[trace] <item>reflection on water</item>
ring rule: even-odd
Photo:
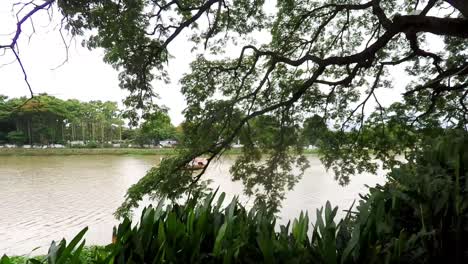
[[[27,254],[34,248],[41,246],[34,254],[45,253],[51,241],[64,237],[69,239],[84,227],[90,226],[86,238],[88,244],[108,244],[111,238],[112,226],[117,223],[112,214],[122,201],[127,188],[145,174],[148,169],[159,162],[160,156],[59,156],[47,157],[0,157],[0,255],[5,253],[9,255]],[[316,157],[309,156],[311,167],[307,170],[303,178],[287,196],[280,214],[280,223],[285,223],[290,218],[298,215],[301,210],[308,210],[312,220],[315,219],[315,209],[324,205],[327,200],[343,209],[347,209],[354,200],[358,198],[358,194],[366,191],[364,184],[371,186],[383,182],[383,178],[370,175],[355,176],[347,187],[339,186],[331,174],[327,173]],[[210,166],[204,178],[213,180],[212,187],[220,186],[220,190],[226,192],[227,199],[242,193],[242,185],[238,182],[231,182],[228,169],[233,163],[233,158],[225,158]],[[245,197],[241,197],[241,201],[248,205],[250,201]]]

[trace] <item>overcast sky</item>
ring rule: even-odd
[[[62,63],[66,57],[66,51],[60,36],[53,28],[55,22],[49,25],[48,15],[43,12],[34,16],[34,21],[36,32],[28,43],[28,34],[23,34],[20,40],[20,55],[27,73],[29,81],[35,93],[46,93],[64,99],[74,98],[85,101],[94,100],[111,100],[120,103],[127,93],[118,87],[118,72],[102,61],[103,55],[103,50],[94,50],[90,51],[86,48],[81,47],[80,40],[70,46],[69,59],[64,65],[54,70],[53,69]],[[189,63],[194,57],[186,46],[184,39],[178,39],[169,49],[174,58],[170,62],[167,68],[172,81],[170,85],[154,82],[153,85],[161,97],[160,102],[169,107],[173,124],[178,124],[183,120],[182,111],[186,105],[180,90],[179,80],[183,73],[189,69]],[[0,68],[0,94],[6,95],[10,97],[29,96],[29,91],[19,64],[15,62]],[[17,0],[0,0],[0,45],[8,44],[12,41],[10,33],[16,29],[16,19],[11,11],[12,5]],[[0,57],[0,65],[14,61],[11,51]],[[32,29],[29,22],[25,27],[25,33],[30,33]]]

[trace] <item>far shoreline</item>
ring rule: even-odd
[[[58,148],[38,149],[16,148],[0,148],[0,157],[3,156],[60,156],[83,155],[173,155],[178,154],[176,150],[172,148]],[[230,149],[223,153],[229,155],[238,155],[242,153],[242,149]],[[303,154],[317,154],[317,150],[311,150],[305,149]]]

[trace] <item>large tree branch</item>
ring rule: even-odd
[[[17,28],[15,34],[12,39],[11,43],[10,43],[6,45],[0,45],[0,49],[4,48],[8,48],[13,49],[16,45],[19,38],[22,32],[22,25],[37,12],[46,8],[50,7],[55,0],[49,0],[39,5],[35,5],[35,7],[25,15],[25,16],[18,20],[17,24]]]
[[[451,5],[456,9],[466,18],[468,18],[468,1],[464,0],[444,0]]]
[[[189,26],[196,21],[197,21],[200,16],[205,12],[211,8],[211,6],[218,2],[222,1],[220,0],[211,0],[207,2],[198,10],[198,12],[197,13],[187,20],[180,24],[180,25],[168,39],[163,43],[162,48],[166,48],[183,30],[185,28]]]
[[[268,51],[260,51],[255,48],[251,47],[262,55],[268,55],[274,57],[279,61],[294,66],[298,66],[307,61],[312,61],[320,65],[345,65],[355,63],[360,63],[372,60],[377,52],[386,46],[391,39],[398,34],[410,32],[413,34],[420,32],[424,32],[447,36],[452,36],[464,38],[468,38],[468,19],[441,18],[425,16],[409,15],[411,16],[396,16],[386,32],[369,47],[358,53],[348,56],[335,56],[322,59],[317,56],[310,54],[308,54],[296,60],[283,57],[274,52]]]
[[[393,20],[393,26],[401,32],[406,32],[411,31],[416,33],[420,32],[424,32],[444,36],[450,36],[464,38],[468,38],[468,19],[462,18],[442,18],[429,16],[410,15],[406,16],[395,16]]]
[[[30,93],[31,99],[34,95],[32,88],[28,80],[28,77],[24,66],[21,59],[18,54],[18,40],[21,35],[22,31],[22,27],[25,22],[29,19],[37,12],[44,9],[48,9],[56,0],[49,0],[39,5],[33,4],[35,3],[30,2],[26,4],[20,9],[19,13],[28,5],[34,5],[34,8],[27,13],[20,19],[18,19],[16,27],[16,31],[10,43],[5,45],[0,45],[0,49],[4,49],[5,50],[10,49],[12,52],[22,71],[24,78],[26,84]]]

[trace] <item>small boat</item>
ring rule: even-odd
[[[115,226],[113,227],[112,240],[112,244],[116,244],[117,242],[117,231]]]
[[[195,158],[186,165],[185,169],[188,170],[199,170],[203,169],[207,166],[208,160],[205,158]]]

